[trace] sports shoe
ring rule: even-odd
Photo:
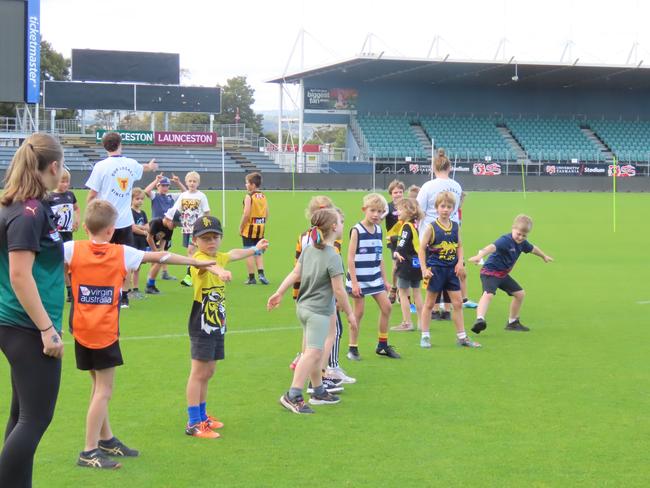
[[[129,307],[129,301],[128,297],[122,297],[120,301],[120,308],[123,309],[128,309]]]
[[[344,391],[344,387],[340,385],[342,384],[342,380],[335,380],[331,378],[324,378],[322,379],[322,383],[326,391],[330,393],[339,393]],[[306,392],[310,394],[314,393],[314,389],[310,381]]]
[[[326,377],[341,380],[341,384],[352,384],[356,383],[356,379],[347,375],[343,369],[339,367],[329,368],[329,366],[326,370]]]
[[[154,285],[150,286],[147,286],[145,291],[146,291],[147,294],[156,294],[156,295],[161,293],[159,289]]]
[[[216,418],[208,414],[207,416],[207,420],[204,422],[206,423],[208,428],[213,430],[215,429],[219,429],[224,427],[224,424]]]
[[[413,325],[404,322],[400,324],[401,325],[391,327],[391,331],[401,332],[414,331],[415,329]]]
[[[432,311],[431,315],[431,319],[434,320],[442,320],[441,316],[441,312],[439,311]]]
[[[451,312],[447,311],[442,311],[440,314],[441,317],[440,320],[447,320],[445,321],[451,320]]]
[[[389,292],[388,297],[391,304],[394,304],[396,300],[397,296],[397,291],[396,287],[392,287]]]
[[[361,361],[361,357],[359,353],[357,348],[353,349],[349,349],[349,350],[346,356],[349,360],[356,361]]]
[[[410,313],[412,314],[417,313],[417,309],[415,305],[416,304],[411,303],[410,306]]]
[[[180,282],[181,286],[190,287],[192,287],[192,282],[191,277],[188,273]]]
[[[78,466],[100,469],[118,469],[122,467],[121,463],[111,460],[101,449],[97,448],[90,451],[82,451],[79,456],[77,463]]]
[[[472,340],[468,337],[463,338],[465,339],[457,339],[457,345],[461,347],[475,348],[479,348],[482,347],[481,344]]]
[[[166,271],[163,271],[161,278],[163,280],[176,281],[177,279],[175,276],[171,275]]]
[[[303,354],[299,352],[290,364],[290,366],[289,364],[290,369],[295,370],[300,359],[302,355]]]
[[[522,324],[521,323],[518,318],[515,321],[506,325],[505,330],[514,331],[518,331],[525,332],[530,331],[530,329]]]
[[[191,425],[186,425],[185,433],[190,436],[201,438],[219,438],[220,434],[211,430],[208,426],[207,421],[205,422],[201,422]]]
[[[246,285],[256,285],[257,283],[256,279],[253,277],[254,278],[249,278],[243,283]]]
[[[97,447],[109,456],[124,457],[139,457],[139,451],[128,447],[115,437],[108,441],[100,440]]]
[[[316,413],[304,401],[303,397],[301,395],[293,400],[290,399],[288,393],[284,393],[280,398],[280,402],[283,407],[292,412],[298,414],[311,414]]]
[[[265,276],[266,275],[259,275],[258,278],[260,283],[264,285],[269,285],[269,281],[268,280]]]
[[[471,329],[474,333],[478,334],[487,328],[487,324],[485,320],[483,319],[477,319],[473,325]]]
[[[141,300],[145,299],[145,296],[141,291],[137,290],[131,290],[133,291],[129,292],[129,297],[130,299]]]
[[[478,306],[478,304],[468,299],[467,301],[463,302],[463,308],[476,309]]]
[[[73,299],[72,295],[69,292],[66,297],[66,302],[71,303]]]
[[[425,348],[431,348],[431,341],[429,336],[422,336],[420,342],[420,347]]]
[[[309,403],[313,405],[327,405],[336,404],[340,402],[340,397],[332,394],[326,391],[324,394],[320,395],[315,394],[311,394],[310,398]]]
[[[381,356],[385,356],[390,358],[397,359],[401,358],[401,357],[395,350],[393,346],[387,344],[384,346],[378,346],[376,349],[376,354],[380,355]]]

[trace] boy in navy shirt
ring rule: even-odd
[[[477,254],[468,260],[475,264],[481,264],[483,257],[489,254],[491,255],[483,265],[480,274],[483,290],[483,294],[478,304],[476,321],[471,330],[478,334],[487,328],[485,317],[490,303],[496,294],[496,290],[500,288],[513,298],[510,308],[509,317],[505,330],[525,332],[531,330],[520,322],[519,314],[525,295],[525,293],[521,286],[509,275],[521,253],[532,253],[542,259],[547,263],[554,260],[535,245],[533,245],[526,240],[527,236],[532,229],[532,219],[526,215],[520,214],[514,220],[511,233],[503,235],[493,243],[480,250]]]

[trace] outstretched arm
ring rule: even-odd
[[[536,246],[533,246],[532,254],[533,254],[541,258],[545,263],[552,262],[553,258],[545,254],[541,249]]]
[[[269,299],[267,303],[267,310],[271,310],[278,307],[280,304],[283,296],[286,291],[296,282],[300,279],[301,264],[297,262],[293,270],[287,275],[280,285],[276,291]]]
[[[215,261],[209,261],[199,260],[189,257],[167,252],[145,252],[142,261],[144,263],[157,263],[164,264],[187,265],[193,266],[197,268],[206,268],[216,264]]]
[[[474,264],[479,264],[482,259],[486,256],[495,252],[496,250],[496,246],[492,243],[480,250],[476,255],[469,258],[468,260]]]
[[[268,248],[269,242],[265,239],[261,239],[254,248],[240,249],[234,249],[228,252],[229,258],[231,261],[235,261],[243,259],[250,257],[254,255],[259,255],[263,253]]]

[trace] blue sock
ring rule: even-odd
[[[206,406],[206,402],[203,402],[199,404],[200,413],[201,421],[206,421],[207,419]]]
[[[190,406],[187,408],[188,412],[189,421],[189,425],[194,425],[201,422],[202,421],[201,417],[200,408],[197,404],[197,406]]]
[[[147,281],[147,285],[148,287],[152,287],[155,286],[155,279],[150,279],[150,277]]]

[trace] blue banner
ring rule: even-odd
[[[40,5],[40,0],[27,0],[26,33],[26,61],[25,66],[26,74],[25,101],[28,103],[38,103],[40,98]]]

